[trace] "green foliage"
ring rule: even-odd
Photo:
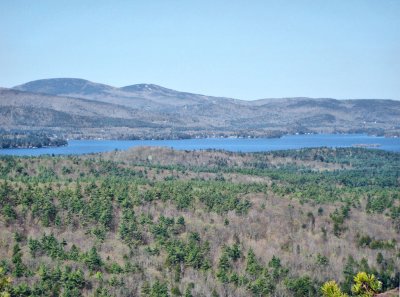
[[[156,282],[151,285],[147,283],[144,284],[141,289],[141,296],[144,297],[169,297],[168,288],[167,284],[159,281],[157,280]]]
[[[266,277],[260,277],[248,284],[247,288],[253,295],[254,296],[270,296],[270,293],[272,293],[274,289],[274,286],[270,279]]]
[[[181,215],[179,218],[178,216],[177,223],[178,224],[182,226],[185,226],[185,220]]]
[[[202,243],[200,239],[197,234],[192,234],[187,241],[177,240],[179,239],[168,240],[164,245],[167,253],[167,257],[166,261],[167,265],[172,266],[183,264],[192,267],[196,269],[201,269],[206,270],[210,268],[210,263],[207,257],[209,250],[209,246],[208,242]]]
[[[286,285],[288,289],[292,292],[294,297],[313,296],[318,296],[317,291],[313,282],[309,276],[304,276],[302,277],[294,278],[286,280]]]
[[[40,245],[41,250],[49,256],[54,259],[61,259],[65,258],[64,245],[63,243],[58,241],[54,236],[53,234],[49,235],[50,236],[44,235],[42,238]]]
[[[122,240],[126,243],[130,245],[137,245],[142,243],[142,235],[140,231],[138,226],[137,219],[133,210],[124,208],[122,218],[120,222],[119,229],[119,233]]]
[[[268,273],[268,268],[261,265],[259,260],[256,257],[253,250],[251,248],[247,253],[246,260],[245,275],[240,275],[233,271],[233,263],[242,257],[239,244],[234,244],[232,247],[224,246],[220,257],[218,263],[216,275],[220,282],[225,283],[230,283],[236,286],[245,286],[248,291],[254,296],[268,296],[274,292],[276,283],[283,279],[288,274],[288,269],[285,269],[281,264],[280,259],[274,256],[268,264],[271,271]]]
[[[226,248],[226,252],[230,258],[234,261],[235,261],[241,258],[242,257],[242,253],[239,244],[235,243],[232,247],[227,246]]]
[[[91,271],[95,271],[100,269],[103,264],[103,262],[95,247],[92,247],[89,251],[83,255],[83,261]]]
[[[27,271],[25,266],[22,261],[22,252],[20,247],[19,244],[15,244],[13,248],[12,262],[14,265],[14,273],[13,273],[15,277],[21,277],[25,275]]]
[[[114,296],[110,294],[108,289],[103,287],[100,287],[95,290],[94,297],[111,297]]]
[[[5,275],[4,270],[1,266],[0,269],[0,297],[11,297],[12,283],[12,281],[10,277]]]
[[[373,296],[380,291],[382,287],[382,283],[376,279],[374,275],[372,274],[370,275],[364,272],[359,272],[354,278],[354,283],[355,283],[352,287],[352,292],[357,296],[367,297],[371,297]]]
[[[171,290],[171,295],[174,296],[182,296],[182,294],[179,289],[178,287],[173,287]]]
[[[68,257],[70,260],[77,261],[80,259],[80,251],[78,247],[77,247],[73,244],[71,247],[70,251],[69,252]]]
[[[358,235],[357,243],[358,247],[364,248],[367,247],[371,249],[394,249],[396,245],[396,241],[394,240],[395,239],[386,241],[384,240],[378,240],[368,235],[363,235],[365,236]]]
[[[184,296],[185,297],[193,297],[192,293],[191,292],[191,288],[188,287],[185,291]]]
[[[83,271],[79,269],[74,271],[71,267],[67,266],[63,272],[61,278],[62,286],[65,288],[64,295],[67,296],[66,292],[71,292],[72,296],[74,294],[75,290],[79,289],[83,289],[86,283],[84,276]]]
[[[367,297],[372,297],[381,291],[382,287],[382,283],[378,280],[377,280],[373,274],[368,274],[365,272],[358,272],[356,276],[355,275],[353,279],[354,283],[351,288],[352,293],[356,296]],[[327,281],[321,288],[324,297],[347,297],[348,295],[342,292],[338,286],[335,281]]]
[[[271,260],[269,261],[268,266],[270,269],[271,276],[274,281],[278,281],[286,277],[290,270],[282,266],[280,258],[273,256]]]
[[[377,259],[376,260],[378,264],[382,264],[384,260],[382,253],[379,252],[377,255]]]
[[[33,284],[29,285],[25,283],[21,283],[12,288],[12,296],[82,296],[82,290],[86,284],[83,271],[78,269],[78,270],[73,269],[67,265],[63,270],[58,266],[52,269],[45,265],[41,265],[37,272],[39,279]]]
[[[395,200],[394,194],[387,191],[380,191],[380,192],[368,194],[367,201],[366,210],[369,212],[381,213],[392,206]]]
[[[44,190],[37,188],[35,192],[33,193],[32,214],[34,217],[38,217],[42,222],[43,226],[47,227],[54,223],[57,213],[57,209],[51,196],[51,192],[47,189]]]
[[[229,281],[228,274],[228,273],[230,269],[229,257],[227,253],[225,252],[224,251],[219,259],[217,269],[218,269],[216,275],[219,280],[224,283],[226,283]]]
[[[316,264],[320,266],[324,266],[325,267],[329,265],[329,259],[325,256],[324,256],[319,253],[318,252],[316,259]]]
[[[400,205],[398,206],[392,206],[390,209],[390,217],[392,218],[393,224],[398,233],[399,231],[400,233]]]
[[[376,276],[382,284],[382,290],[388,290],[397,286],[399,281],[398,276],[400,275],[397,269],[396,270],[395,260],[391,259],[384,259],[382,254],[378,252],[377,261],[379,258],[380,264],[380,270],[370,266],[368,262],[365,258],[362,259],[358,262],[354,260],[351,256],[348,259],[343,271],[344,281],[342,285],[343,291],[349,294],[352,292],[353,281],[357,274],[357,271],[363,271],[368,274]]]
[[[256,257],[253,250],[251,249],[250,249],[247,254],[246,261],[246,272],[250,275],[255,277],[256,276],[261,274],[263,269],[261,265],[260,266],[259,261]]]
[[[342,286],[345,292],[347,293],[351,293],[351,288],[353,281],[353,279],[358,268],[358,264],[352,256],[349,256],[343,270],[344,281]]]
[[[2,209],[2,213],[7,222],[9,222],[13,221],[17,219],[17,215],[14,209],[10,204],[6,203],[3,207]]]
[[[339,287],[335,281],[327,281],[321,288],[321,292],[322,290],[323,297],[348,297],[348,295],[342,292]]]
[[[334,212],[330,214],[330,218],[331,218],[334,224],[333,232],[335,236],[339,237],[346,229],[344,226],[345,219],[349,217],[349,213],[350,209],[348,205],[347,206],[343,206],[340,210],[336,209],[335,210]]]

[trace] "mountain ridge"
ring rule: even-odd
[[[277,137],[285,134],[304,133],[366,133],[375,135],[400,136],[400,101],[385,99],[344,99],[299,97],[275,99],[262,99],[251,101],[181,92],[152,84],[136,84],[119,88],[82,79],[57,78],[32,81],[10,89],[0,88],[0,118],[3,128],[27,130],[50,130],[65,135],[69,138],[145,138],[149,139],[158,138],[229,137]],[[28,123],[18,117],[29,117]],[[66,125],[69,119],[75,123]]]
[[[50,92],[39,88],[44,86],[48,87],[49,83],[53,84],[58,82],[64,84],[68,83],[83,84],[109,90],[118,90],[130,92],[143,91],[155,91],[155,90],[174,93],[188,94],[193,95],[208,97],[229,99],[233,100],[249,102],[254,102],[266,100],[306,99],[319,100],[331,99],[336,100],[385,100],[400,101],[392,98],[343,98],[341,99],[329,97],[311,97],[305,96],[283,97],[269,97],[253,99],[240,99],[223,96],[215,96],[176,90],[152,83],[140,83],[117,87],[80,78],[49,78],[45,79],[40,79],[31,81],[5,89],[13,89],[30,92],[56,95],[58,94],[63,94],[59,92]]]

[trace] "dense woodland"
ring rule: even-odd
[[[243,154],[215,151],[179,151],[157,148],[137,148],[130,151],[97,155],[56,157],[0,157],[0,289],[12,296],[274,296],[322,296],[321,285],[330,280],[336,280],[342,292],[352,296],[357,294],[351,288],[358,271],[373,274],[381,283],[381,290],[385,291],[399,286],[400,262],[400,154],[359,148],[328,149],[324,148]]]

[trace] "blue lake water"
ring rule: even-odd
[[[63,155],[76,155],[112,151],[116,149],[121,150],[125,150],[137,146],[157,146],[168,147],[181,150],[219,149],[231,151],[252,152],[258,152],[276,150],[295,149],[309,147],[350,147],[356,144],[377,144],[381,145],[377,149],[400,152],[400,138],[390,138],[370,136],[361,134],[320,134],[318,135],[290,135],[279,138],[267,139],[262,138],[258,139],[217,138],[174,140],[70,140],[68,146],[49,148],[23,149],[4,149],[0,150],[0,155],[36,156],[48,154]]]

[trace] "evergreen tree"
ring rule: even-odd
[[[86,255],[84,259],[85,264],[87,265],[90,270],[94,271],[100,269],[100,268],[102,265],[102,261],[100,256],[97,251],[95,247],[92,247],[88,253],[86,253]]]
[[[19,244],[15,244],[13,248],[12,262],[14,265],[14,271],[13,273],[15,277],[20,277],[24,276],[26,272],[26,268],[22,261],[22,252],[20,247]]]
[[[251,249],[249,249],[246,260],[246,272],[252,276],[257,276],[261,274],[262,268],[260,265],[258,260],[257,260],[253,250]]]

